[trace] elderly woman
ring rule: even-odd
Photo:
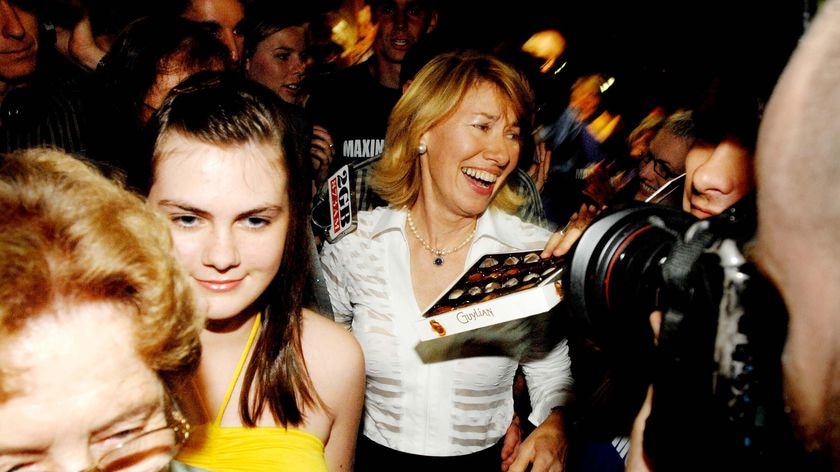
[[[510,470],[521,471],[533,463],[533,471],[560,470],[565,459],[566,443],[562,408],[570,399],[571,380],[566,340],[544,342],[536,332],[527,334],[536,342],[515,354],[491,340],[450,349],[444,359],[431,360],[417,351],[418,338],[412,323],[466,268],[486,253],[542,248],[551,234],[506,212],[515,209],[519,199],[504,183],[518,163],[522,141],[527,134],[534,95],[518,71],[492,56],[471,52],[442,54],[426,64],[392,111],[382,159],[373,175],[373,185],[390,206],[358,213],[358,229],[334,244],[325,244],[322,255],[336,319],[350,326],[364,349],[367,378],[363,432],[357,451],[357,469],[368,471],[424,466],[447,470],[458,466],[468,470],[500,470],[503,438],[513,416],[512,382],[521,362],[529,387],[533,411],[529,418],[538,428],[518,447]]]
[[[37,150],[0,157],[0,308],[0,470],[52,471],[59,470],[158,471],[165,468],[189,433],[189,427],[170,396],[198,366],[203,319],[195,314],[191,289],[171,254],[172,246],[165,221],[148,209],[141,199],[114,184],[82,162],[57,151]],[[194,470],[179,464],[171,470]]]

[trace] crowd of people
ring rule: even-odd
[[[484,254],[534,250],[544,258],[567,258],[592,223],[618,209],[667,206],[699,224],[738,209],[758,221],[741,250],[776,289],[787,311],[786,344],[777,354],[787,423],[770,436],[784,447],[759,449],[756,465],[776,464],[840,471],[840,421],[833,285],[837,280],[835,179],[839,96],[834,87],[840,66],[840,0],[824,1],[769,96],[754,89],[739,71],[722,71],[675,103],[672,96],[649,110],[617,110],[604,96],[611,80],[599,70],[570,79],[567,103],[549,118],[530,62],[494,43],[482,48],[442,43],[435,33],[446,13],[435,0],[366,0],[375,34],[365,60],[337,71],[316,66],[313,31],[324,12],[308,6],[263,0],[189,0],[147,5],[123,17],[86,3],[69,25],[54,26],[52,12],[36,2],[0,0],[0,338],[0,471],[109,470],[172,471],[380,470],[407,469],[598,472],[673,469],[676,461],[661,454],[663,388],[654,366],[644,366],[650,377],[632,377],[640,358],[621,358],[599,346],[591,327],[576,323],[567,302],[538,315],[422,343],[414,324],[463,273]],[[353,230],[333,239],[315,219],[334,172],[350,172]],[[665,294],[650,308],[651,347],[675,325]],[[725,457],[683,458],[681,471],[711,466],[729,471]],[[703,441],[699,429],[683,441]]]

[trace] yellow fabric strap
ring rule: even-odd
[[[261,324],[261,314],[258,312],[247,342],[236,368],[232,379],[226,392],[220,409],[214,421],[214,426],[220,426],[223,415],[226,409],[245,363],[255,338]]]

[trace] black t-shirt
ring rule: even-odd
[[[333,168],[355,161],[371,157],[382,153],[389,115],[393,107],[401,96],[401,91],[383,86],[375,78],[370,75],[367,61],[334,73],[315,85],[306,107],[313,124],[323,126],[331,135],[336,148],[336,156],[333,163]]]

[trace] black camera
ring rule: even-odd
[[[584,393],[597,396],[590,408],[590,416],[611,419],[613,434],[626,434],[650,384],[654,385],[652,411],[646,424],[644,447],[656,470],[753,470],[757,467],[777,466],[793,460],[791,428],[784,413],[780,366],[787,316],[777,291],[766,281],[745,256],[756,226],[755,196],[751,195],[716,217],[701,221],[681,210],[642,202],[603,213],[585,230],[570,254],[566,285],[566,299],[573,329],[578,331],[593,359],[603,365],[607,381]],[[656,310],[663,312],[658,338],[654,338],[648,317]]]

